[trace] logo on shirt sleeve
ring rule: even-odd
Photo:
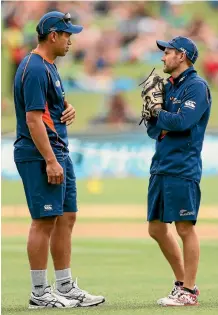
[[[187,102],[186,100],[184,107],[187,107],[194,110],[196,105],[196,102],[189,100]]]

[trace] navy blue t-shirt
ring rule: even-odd
[[[14,98],[17,123],[16,134],[17,132],[17,138],[14,144],[14,159],[16,162],[36,160],[43,160],[42,156],[36,147],[31,137],[26,121],[26,112],[38,110],[44,111],[42,118],[46,127],[47,133],[53,150],[58,160],[64,160],[68,155],[68,140],[66,123],[61,123],[60,119],[65,108],[64,103],[64,91],[62,83],[55,64],[44,58],[40,55],[33,51],[23,59],[18,68],[15,76],[14,87]]]

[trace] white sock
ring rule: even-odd
[[[69,268],[61,270],[55,270],[56,282],[56,288],[61,292],[68,292],[72,287],[72,282],[71,269]]]
[[[32,291],[34,294],[39,296],[43,295],[44,291],[44,290],[48,285],[47,274],[47,270],[31,270],[32,287]]]

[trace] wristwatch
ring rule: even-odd
[[[162,109],[163,108],[154,108],[152,112],[152,116],[154,117],[158,117],[160,112]]]

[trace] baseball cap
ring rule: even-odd
[[[83,27],[79,25],[73,25],[71,22],[71,17],[70,13],[66,13],[66,14],[56,11],[52,11],[48,13],[41,17],[36,29],[39,35],[45,35],[51,33],[49,32],[57,31],[55,32],[61,31],[69,33],[74,34],[80,33],[82,31]]]
[[[183,37],[179,36],[174,38],[168,42],[159,40],[156,41],[158,48],[164,51],[166,47],[167,48],[176,49],[179,51],[186,53],[187,58],[194,64],[196,61],[198,57],[198,50],[196,44],[190,39],[186,37]]]

